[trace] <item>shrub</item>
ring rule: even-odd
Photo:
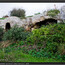
[[[46,55],[47,57],[54,57],[57,54],[57,57],[58,57],[58,55],[61,55],[61,58],[65,57],[65,56],[62,56],[61,54],[62,54],[62,50],[61,47],[64,47],[64,46],[62,46],[65,43],[65,24],[53,24],[53,25],[47,25],[47,26],[43,26],[41,27],[42,28],[36,29],[32,31],[32,34],[29,37],[28,36],[26,40],[27,40],[27,42],[28,44],[32,44],[32,45],[34,44],[37,45],[40,47],[45,51],[43,52],[44,54],[43,54],[45,56],[44,54],[48,54],[48,56]],[[59,46],[60,46],[60,49],[59,49]],[[65,50],[64,48],[63,50]],[[59,52],[59,50],[61,51]],[[45,53],[45,52],[47,52]]]
[[[20,40],[24,41],[27,37],[27,36],[30,32],[25,31],[25,29],[21,27],[19,27],[15,25],[15,26],[6,32],[5,33],[3,36],[3,40],[7,40],[16,41],[20,41]]]
[[[25,10],[23,9],[18,9],[14,8],[11,12],[10,10],[10,15],[13,16],[15,16],[25,18]]]
[[[54,10],[49,10],[47,13],[49,16],[54,17],[60,13],[60,11],[56,9],[52,9]]]
[[[30,35],[27,39],[27,41],[31,42],[31,44],[35,44],[34,43],[38,44],[38,43],[42,44],[43,40],[44,41],[57,42],[57,43],[61,42],[59,43],[64,43],[65,41],[65,36],[64,38],[65,34],[65,32],[64,34],[65,30],[64,27],[65,29],[65,24],[53,24],[55,25],[50,25],[44,26],[38,29],[36,29],[32,31],[32,35]]]

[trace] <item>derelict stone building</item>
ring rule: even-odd
[[[39,26],[40,28],[41,25],[45,25],[49,23],[58,23],[63,21],[58,17],[53,18],[49,16],[45,16],[44,14],[38,14],[40,15],[35,15],[32,17],[28,17],[25,19],[21,19],[17,17],[13,16],[5,18],[4,20],[0,20],[0,27],[4,28],[5,29],[9,29],[15,25],[16,24],[20,27],[24,27],[26,29],[31,28],[31,29],[35,27],[33,26]]]

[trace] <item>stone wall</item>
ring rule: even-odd
[[[44,21],[46,19],[50,19],[51,18],[57,20],[59,22],[63,22],[61,20],[57,18],[53,18],[49,16],[44,16],[44,14],[38,14],[40,15],[36,15],[32,17],[28,17],[25,19],[21,19],[17,17],[13,16],[5,18],[7,19],[1,20],[0,21],[0,26],[5,29],[6,29],[6,23],[10,23],[11,28],[12,27],[16,24],[20,27],[25,27],[23,28],[27,29],[29,28],[30,30],[30,25],[35,25],[35,23],[42,21]]]

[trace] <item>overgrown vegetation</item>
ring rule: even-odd
[[[65,36],[64,38],[65,34],[65,32],[64,34],[65,30],[64,27],[65,29],[65,24],[53,24],[55,25],[50,25],[44,26],[39,29],[36,29],[32,31],[32,35],[30,35],[27,39],[29,45],[35,45],[36,46],[34,50],[30,51],[32,50],[29,51],[32,55],[40,57],[49,57],[47,58],[51,57],[58,58],[58,57],[64,59],[65,57],[65,47],[64,49],[65,45],[64,42],[65,44]],[[36,52],[35,50],[36,48]]]
[[[23,40],[24,41],[28,35],[30,33],[28,32],[24,29],[25,28],[19,27],[16,25],[15,26],[6,32],[5,32],[3,36],[3,40],[6,40],[17,41]]]
[[[51,10],[50,9],[47,13],[47,15],[51,16],[52,17],[58,16],[57,15],[61,12],[59,10],[55,9]]]
[[[0,41],[2,41],[2,38],[4,33],[3,28],[0,27]]]
[[[11,11],[10,12],[10,16],[16,16],[22,18],[22,19],[25,18],[25,10],[23,9],[15,9],[15,8]]]
[[[26,31],[24,28],[15,26],[9,30],[5,32],[3,36],[3,40],[7,41],[8,40],[13,43],[11,45],[10,43],[7,47],[4,42],[4,46],[6,47],[1,47],[2,45],[0,42],[0,59],[8,59],[6,60],[1,60],[0,62],[11,62],[9,61],[14,62],[12,61],[17,62],[65,62],[65,24],[50,24],[45,26],[44,24],[41,28],[37,29],[35,29],[31,32]],[[16,41],[14,42],[11,41]],[[36,60],[33,60],[34,59]]]
[[[8,52],[6,51],[5,53],[5,48],[4,50],[0,50],[0,62],[63,62],[60,60],[55,59],[49,58],[51,59],[47,58],[40,58],[34,57],[29,54],[26,54],[22,52],[22,51],[18,49],[14,50],[14,48],[12,51]],[[9,47],[8,49],[10,50]]]

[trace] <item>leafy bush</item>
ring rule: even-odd
[[[3,40],[7,40],[18,41],[22,40],[23,42],[25,40],[30,32],[25,31],[25,29],[21,27],[19,27],[15,25],[15,26],[6,32],[5,33],[3,36]]]
[[[15,16],[25,18],[25,10],[23,9],[18,9],[14,8],[11,12],[10,10],[10,15],[13,16]]]
[[[38,43],[42,44],[44,42],[42,41],[46,41],[55,42],[60,43],[58,42],[63,43],[65,42],[65,36],[64,38],[65,34],[65,32],[64,34],[65,30],[64,27],[65,29],[65,24],[55,24],[53,25],[42,26],[41,28],[33,30],[32,32],[32,36],[31,34],[27,39],[27,41],[31,42],[31,44],[38,44]]]
[[[48,15],[53,17],[59,14],[61,12],[59,10],[55,9],[51,10],[48,11]]]
[[[33,45],[33,44],[37,45],[43,49],[45,51],[43,52],[44,54],[42,55],[47,54],[49,55],[46,57],[54,57],[55,55],[56,53],[58,58],[58,55],[61,55],[61,58],[65,57],[63,56],[65,53],[63,54],[62,55],[62,50],[64,50],[65,50],[65,49],[61,49],[63,46],[64,48],[63,44],[65,43],[65,24],[54,24],[52,25],[42,26],[41,28],[33,30],[31,35],[28,37],[27,38],[27,43]],[[60,49],[59,48],[60,45]],[[60,51],[60,52],[59,53],[59,51]],[[65,51],[63,51],[63,52],[64,52]],[[39,53],[40,53],[40,52],[39,51]]]

